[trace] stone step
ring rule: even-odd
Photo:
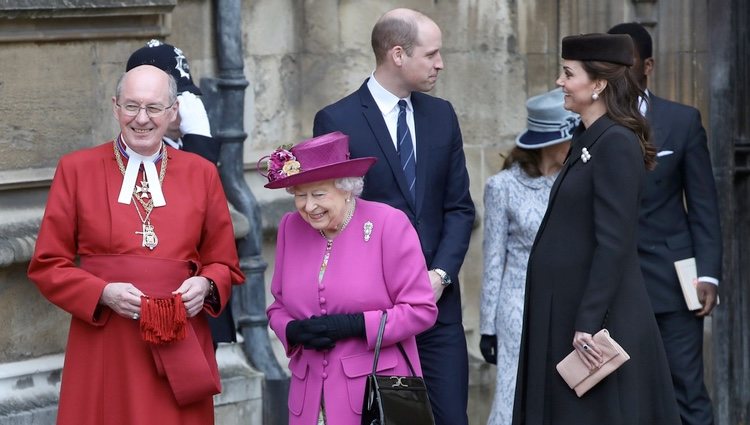
[[[0,364],[0,425],[54,425],[56,416],[64,354],[60,353],[22,361]],[[257,371],[250,366],[239,344],[220,344],[216,353],[222,384],[222,393],[214,397],[216,425],[262,425],[262,400],[263,374]]]

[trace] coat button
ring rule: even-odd
[[[325,315],[327,314],[327,310],[325,309],[321,309],[321,314]]]
[[[322,379],[325,379],[323,380],[327,379],[328,375],[328,374],[324,372],[323,374],[322,372]]]
[[[328,361],[327,360],[323,360],[322,362],[323,366],[327,366],[328,365]]]
[[[321,304],[325,304],[326,302],[326,301],[325,297],[320,297],[319,300]]]

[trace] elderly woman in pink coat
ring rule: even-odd
[[[269,188],[284,188],[293,195],[297,211],[285,215],[279,224],[274,275],[270,286],[274,301],[267,310],[270,326],[285,347],[291,374],[288,406],[290,424],[356,425],[360,423],[366,377],[371,371],[379,322],[383,311],[388,312],[377,374],[409,375],[409,369],[396,344],[400,341],[417,374],[422,374],[414,336],[435,324],[437,312],[425,262],[416,231],[402,212],[387,205],[358,199],[363,187],[363,177],[376,158],[349,159],[348,136],[335,132],[307,140],[290,149],[277,149],[267,158]]]

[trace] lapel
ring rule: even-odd
[[[389,133],[382,114],[374,100],[367,86],[367,79],[359,90],[359,95],[362,107],[362,112],[366,121],[372,132],[393,175],[402,195],[407,201],[413,213],[416,210],[409,191],[403,171],[401,168],[400,159],[396,151],[394,143]],[[419,172],[420,168],[417,163],[417,195],[420,193],[419,188]],[[419,161],[419,150],[416,157]]]
[[[551,189],[549,200],[546,212],[536,236],[534,246],[535,246],[546,225],[549,214],[553,205],[560,186],[568,172],[581,158],[582,151],[584,147],[590,151],[603,133],[612,126],[617,124],[605,115],[592,124],[590,128],[586,129],[581,121],[580,125],[573,131],[571,147],[567,158],[563,167],[555,181]],[[595,160],[593,153],[591,160]]]
[[[421,211],[426,187],[428,164],[430,164],[431,153],[427,141],[434,140],[435,135],[432,134],[433,126],[429,126],[429,118],[426,106],[420,93],[412,93],[411,99],[414,112],[414,122],[416,137],[416,175],[415,201],[417,215]]]
[[[664,149],[669,136],[671,126],[667,125],[665,127],[664,123],[668,122],[669,118],[666,108],[667,104],[660,98],[649,92],[649,102],[646,117],[650,124],[652,133],[651,142],[658,152],[659,151]]]

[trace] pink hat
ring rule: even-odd
[[[264,187],[272,189],[295,186],[301,184],[339,178],[364,176],[372,164],[376,161],[376,157],[367,157],[351,159],[348,148],[349,136],[337,131],[306,140],[290,148],[282,146],[269,155],[262,158],[258,161],[258,170],[270,181]],[[261,164],[264,160],[267,172],[263,174]]]

